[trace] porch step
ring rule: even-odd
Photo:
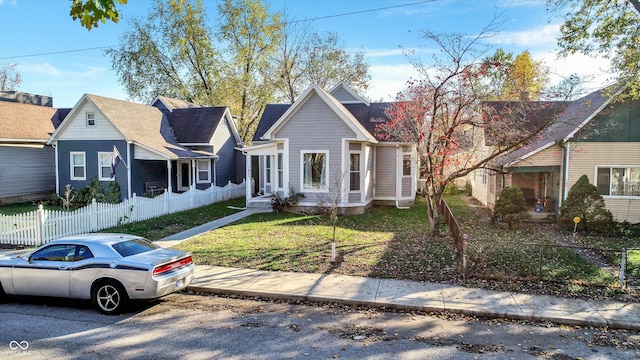
[[[246,208],[249,209],[263,211],[271,211],[272,209],[271,203],[270,199],[252,199],[247,202],[247,204]]]

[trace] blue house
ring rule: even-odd
[[[153,195],[164,191],[183,192],[192,189],[204,189],[213,185],[224,186],[230,181],[237,183],[242,182],[243,154],[234,148],[243,147],[235,122],[227,107],[204,107],[174,99],[159,96],[151,106],[94,95],[84,94],[49,139],[48,143],[54,145],[56,162],[56,188],[58,193],[64,192],[65,185],[69,184],[77,190],[89,184],[93,179],[98,178],[106,189],[110,181],[118,181],[123,197],[129,198],[135,193]],[[117,164],[112,175],[113,163]],[[121,161],[113,161],[117,156]]]

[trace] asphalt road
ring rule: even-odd
[[[90,304],[47,299],[22,299],[0,304],[0,359],[261,359],[555,359],[636,359],[640,357],[640,335],[635,332],[499,320],[484,320],[457,315],[408,313],[357,308],[341,305],[320,305],[281,303],[186,294],[174,294],[155,302],[138,305],[122,316],[106,316],[98,313]]]

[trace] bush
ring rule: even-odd
[[[104,191],[103,186],[99,179],[96,176],[87,186],[82,188],[78,190],[76,200],[78,204],[84,206],[90,204],[94,198],[98,202],[104,202]]]
[[[296,204],[300,198],[304,198],[305,197],[303,193],[297,193],[293,192],[289,197],[284,198],[277,192],[273,192],[271,200],[271,204],[273,212],[278,212],[276,213],[282,212],[287,209],[287,208]]]
[[[471,182],[467,181],[465,184],[465,194],[469,196],[472,196],[472,192],[473,190]]]
[[[445,185],[444,193],[442,194],[447,195],[457,195],[461,193],[461,191],[454,182],[450,182]]]
[[[511,186],[503,189],[495,205],[491,218],[492,222],[501,221],[507,223],[509,229],[512,229],[514,224],[528,218],[529,214],[526,212],[527,208],[526,200],[522,191],[518,186]]]
[[[586,175],[582,175],[569,191],[566,199],[563,203],[560,208],[559,222],[564,225],[573,229],[574,223],[573,219],[576,217],[580,218],[577,228],[589,231],[602,232],[607,232],[612,229],[613,219],[612,213],[605,207],[605,201],[594,185],[590,184]]]
[[[116,204],[121,202],[121,190],[119,185],[117,181],[114,181],[109,183],[107,190],[107,192],[104,197],[104,201],[108,203],[111,203]]]

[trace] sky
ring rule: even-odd
[[[553,83],[573,73],[594,78],[585,87],[594,90],[611,83],[610,76],[603,74],[608,67],[606,60],[579,55],[558,59],[556,42],[562,18],[546,11],[544,0],[288,0],[264,0],[271,11],[285,10],[294,19],[307,21],[315,30],[337,32],[346,49],[363,52],[370,67],[371,83],[365,97],[374,100],[392,100],[404,87],[407,81],[418,76],[404,52],[414,49],[420,57],[427,60],[434,47],[419,36],[425,31],[477,35],[498,14],[501,25],[498,32],[487,41],[492,48],[500,48],[515,54],[528,50],[536,61],[542,61],[551,68]],[[85,93],[125,100],[129,99],[103,50],[118,45],[121,37],[129,28],[129,19],[145,18],[155,2],[151,0],[129,0],[129,4],[118,6],[123,19],[116,24],[108,22],[88,31],[69,16],[71,0],[0,0],[0,64],[17,64],[17,72],[23,77],[18,91],[53,97],[53,106],[59,108],[72,108]],[[218,21],[215,0],[204,0],[209,26],[214,29]]]

